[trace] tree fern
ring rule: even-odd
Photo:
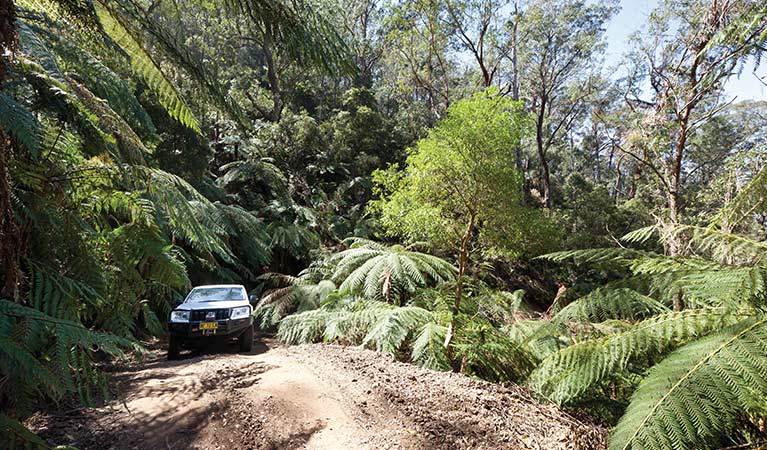
[[[450,367],[444,346],[444,342],[447,331],[447,327],[434,322],[428,322],[423,325],[413,342],[411,358],[414,363],[423,367],[435,370],[448,370]]]
[[[89,90],[99,97],[107,101],[111,109],[129,124],[131,129],[143,137],[148,137],[156,131],[151,119],[132,91],[127,81],[121,78],[88,50],[49,30],[30,24],[29,29],[42,39],[49,43],[50,51],[58,56],[61,62],[60,66],[62,73],[66,73],[85,85]]]
[[[763,414],[767,395],[767,323],[764,318],[744,322],[715,335],[691,343],[675,351],[651,369],[632,397],[630,405],[613,432],[610,444],[610,449],[650,449],[659,448],[692,449],[717,448],[728,443],[725,438],[734,428],[739,415],[745,411],[755,411]]]
[[[79,322],[52,317],[34,309],[0,299],[0,338],[3,342],[0,349],[4,356],[1,360],[0,371],[10,379],[10,386],[18,386],[20,390],[3,392],[10,398],[19,413],[24,413],[23,408],[19,410],[18,406],[25,404],[25,396],[30,395],[31,391],[25,391],[24,387],[33,387],[34,391],[38,392],[53,399],[59,399],[66,393],[76,392],[78,386],[93,384],[102,381],[94,374],[84,379],[80,378],[77,372],[89,369],[90,362],[80,358],[82,352],[90,352],[99,349],[113,356],[121,356],[125,347],[137,348],[131,341],[107,334],[88,330]],[[37,352],[43,352],[47,357],[39,358]],[[33,376],[33,380],[25,379]]]
[[[335,313],[321,309],[317,309],[297,314],[291,315],[282,319],[278,331],[277,338],[281,341],[288,344],[303,344],[321,341],[323,336],[328,319]]]
[[[109,2],[94,2],[94,7],[104,31],[112,39],[129,55],[131,67],[135,74],[142,78],[157,96],[160,102],[172,117],[195,131],[199,131],[199,123],[176,88],[163,71],[158,61],[144,48],[138,35],[126,27],[120,14]]]
[[[326,260],[326,264],[334,269],[331,277],[339,286],[339,290],[362,294],[368,298],[389,301],[411,294],[419,287],[424,287],[430,284],[437,284],[454,279],[456,270],[453,266],[438,257],[408,250],[400,245],[386,247],[374,242],[363,240],[353,240],[349,249],[332,255]]]
[[[282,318],[293,312],[301,312],[319,308],[322,301],[336,289],[335,285],[329,280],[324,280],[314,283],[304,278],[269,273],[258,277],[262,280],[269,281],[277,281],[277,286],[267,290],[257,304],[254,310],[254,316],[261,321],[261,326],[265,328],[278,324]]]
[[[332,72],[354,73],[355,69],[351,63],[349,51],[344,41],[332,23],[324,16],[321,8],[311,2],[305,0],[290,2],[282,0],[271,1],[255,0],[226,0],[225,5],[230,14],[244,17],[258,28],[262,22],[273,28],[274,37],[290,56],[305,64],[314,64]]]
[[[631,367],[643,368],[652,364],[654,360],[677,347],[685,343],[757,314],[755,310],[728,311],[724,308],[708,308],[661,314],[642,321],[625,331],[598,339],[584,341],[562,349],[548,356],[533,372],[527,382],[531,387],[559,404],[563,404],[579,399],[591,389],[615,374],[619,374]]]
[[[667,307],[653,298],[643,295],[629,288],[598,288],[593,291],[571,303],[560,310],[552,317],[552,322],[558,323],[571,321],[576,322],[600,322],[610,319],[636,320],[669,311]]]
[[[412,337],[426,324],[430,322],[434,322],[434,317],[432,313],[422,308],[409,306],[387,309],[374,323],[370,324],[369,330],[367,334],[364,338],[362,344],[366,346],[371,346],[380,352],[396,355],[401,349],[403,344],[408,337]]]
[[[30,153],[35,156],[38,154],[40,145],[40,126],[33,114],[4,92],[0,91],[0,125],[12,136],[25,146]]]

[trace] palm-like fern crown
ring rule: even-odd
[[[338,285],[340,291],[358,294],[370,299],[376,299],[389,302],[413,293],[417,288],[444,283],[455,278],[456,270],[451,264],[435,256],[410,250],[400,245],[385,246],[379,243],[362,239],[353,239],[348,241],[350,248],[330,256],[324,263],[333,270],[330,278]]]
[[[269,283],[270,287],[266,290],[255,307],[254,314],[256,318],[260,318],[262,327],[267,328],[279,323],[282,318],[294,312],[302,312],[316,309],[321,306],[321,302],[336,291],[336,287],[334,283],[328,280],[322,280],[316,283],[310,281],[306,275],[297,277],[273,273],[268,273],[257,277],[263,281]]]

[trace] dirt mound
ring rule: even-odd
[[[474,379],[458,374],[432,371],[396,361],[392,357],[368,350],[331,345],[316,344],[296,347],[296,357],[304,363],[322,367],[321,373],[333,373],[332,378],[352,377],[346,392],[362,413],[371,416],[388,416],[395,410],[405,426],[411,427],[417,436],[424,436],[417,448],[486,449],[580,449],[601,448],[605,446],[605,430],[583,424],[560,410],[554,404],[539,404],[527,390],[515,385],[503,386]]]
[[[120,393],[120,399],[94,408],[66,409],[39,414],[28,421],[28,425],[52,444],[75,446],[83,450],[186,449],[516,449],[583,449],[604,447],[604,430],[584,425],[551,405],[540,405],[523,389],[516,386],[501,386],[450,373],[434,372],[394,361],[391,357],[362,349],[320,344],[294,347],[281,347],[265,340],[249,354],[237,354],[235,348],[212,348],[212,353],[191,355],[179,361],[164,361],[164,352],[158,350],[147,360],[113,369],[112,390]]]

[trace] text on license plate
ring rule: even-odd
[[[217,329],[219,323],[215,322],[203,322],[199,325],[200,330],[208,330]]]

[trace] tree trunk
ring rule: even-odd
[[[11,200],[10,173],[7,160],[11,150],[10,138],[4,129],[0,126],[0,258],[5,279],[0,289],[0,297],[17,302],[20,302],[20,292],[22,247],[21,231],[14,215]]]
[[[510,32],[511,48],[511,96],[514,101],[519,101],[519,76],[518,59],[517,36],[519,11],[518,10],[518,3],[514,2],[514,16],[515,18],[512,24]],[[515,153],[517,170],[522,174],[523,172],[523,162],[522,143],[520,138],[516,144]]]
[[[541,178],[542,198],[541,202],[544,208],[551,208],[550,170],[546,156],[543,133],[545,111],[547,99],[545,95],[540,99],[541,104],[537,114],[536,129],[536,145],[541,171]]]
[[[1,89],[6,76],[6,63],[15,52],[17,44],[16,18],[15,7],[13,0],[0,0],[0,87]]]
[[[267,27],[266,33],[264,33],[264,55],[267,71],[267,76],[272,96],[273,104],[270,120],[274,122],[279,122],[283,106],[283,102],[281,89],[272,47],[272,39],[270,29]]]
[[[454,371],[458,371],[460,367],[455,364],[451,343],[458,326],[457,319],[459,313],[462,300],[463,290],[463,278],[464,278],[468,261],[468,252],[469,244],[471,240],[475,225],[475,213],[470,213],[469,218],[469,222],[461,239],[460,244],[458,258],[458,276],[456,282],[454,303],[451,312],[451,318],[446,335],[444,343],[448,360],[450,361]]]
[[[0,288],[0,297],[18,302],[20,301],[21,262],[22,251],[21,232],[13,212],[11,200],[10,171],[8,165],[9,156],[11,151],[11,140],[4,128],[0,126],[0,258],[5,279]],[[0,89],[3,87],[7,71],[7,65],[15,52],[17,43],[15,7],[13,0],[0,0]]]

